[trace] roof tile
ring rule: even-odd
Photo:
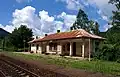
[[[31,42],[38,42],[43,41],[56,40],[65,39],[78,38],[82,38],[82,37],[96,39],[105,39],[101,37],[93,34],[91,34],[86,31],[82,29],[77,29],[79,30],[75,30],[68,32],[63,32],[52,34],[51,34],[40,39],[37,39]]]

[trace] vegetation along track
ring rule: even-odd
[[[0,59],[0,77],[9,77],[7,76],[12,77],[42,77],[34,73],[29,71],[29,70],[23,68],[11,62],[6,60]]]

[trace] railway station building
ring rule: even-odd
[[[32,53],[47,54],[59,55],[68,56],[74,56],[78,57],[87,58],[89,57],[95,52],[97,43],[99,44],[100,43],[104,40],[104,38],[93,34],[91,34],[86,31],[82,29],[77,29],[79,30],[72,30],[68,32],[60,32],[60,30],[57,30],[57,33],[47,35],[46,33],[45,36],[42,38],[35,39],[29,42],[28,42],[30,46],[30,51],[34,52]]]

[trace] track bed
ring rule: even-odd
[[[37,66],[25,63],[18,60],[16,60],[12,58],[5,56],[1,56],[0,61],[0,68],[4,74],[5,76],[16,77],[68,77],[68,76],[58,73],[56,73],[52,71],[41,68],[38,68]],[[0,73],[0,77],[4,77],[2,73]]]

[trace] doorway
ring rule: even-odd
[[[76,56],[76,42],[73,42],[73,56]]]

